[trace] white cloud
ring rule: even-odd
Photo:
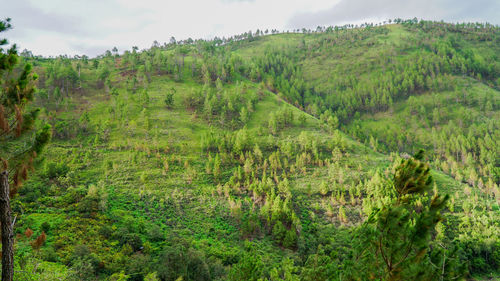
[[[185,0],[181,1],[163,0],[47,0],[43,1],[29,0],[0,0],[0,17],[12,17],[12,22],[15,28],[6,34],[10,41],[18,43],[19,47],[32,50],[35,54],[52,55],[67,54],[71,55],[84,53],[93,56],[102,53],[116,45],[120,51],[136,46],[147,49],[155,39],[160,42],[167,42],[172,35],[179,39],[194,38],[208,38],[228,36],[258,29],[277,29],[281,30],[337,23],[334,18],[330,17],[334,5],[349,7],[348,12],[341,20],[346,21],[359,21],[363,19],[386,19],[389,14],[398,12],[401,4],[391,5],[391,0],[375,0],[387,5],[368,13],[365,8],[373,6],[371,0],[354,0],[356,5],[346,5],[346,0],[235,0]],[[422,7],[429,3],[422,0]],[[482,12],[478,12],[476,16],[480,17]],[[356,15],[358,8],[360,13]]]
[[[370,22],[374,20],[379,22],[388,19],[401,18],[405,19],[417,17],[432,20],[442,20],[454,22],[460,21],[485,22],[496,24],[500,24],[500,1],[496,0],[477,0],[473,1],[467,0],[369,0],[342,0],[332,5],[328,8],[313,12],[305,11],[299,12],[290,19],[289,26],[298,26],[313,27],[319,25],[328,25],[337,24]]]

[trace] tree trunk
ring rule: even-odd
[[[3,171],[0,176],[0,218],[1,228],[2,250],[2,281],[13,281],[13,229],[12,223],[10,202],[9,193],[10,192],[8,180],[8,171]]]

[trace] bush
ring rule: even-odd
[[[163,240],[164,238],[164,234],[162,230],[158,225],[154,224],[148,228],[148,229],[147,233],[151,241],[158,242]]]
[[[132,248],[135,251],[137,251],[141,249],[143,245],[143,244],[142,240],[138,234],[134,233],[133,233],[124,237],[127,242]]]
[[[113,235],[115,239],[117,239],[122,246],[126,244],[130,245],[133,250],[133,251],[137,251],[141,249],[143,245],[142,239],[140,237],[137,233],[130,233],[128,229],[124,227],[120,227]]]
[[[286,228],[281,221],[277,221],[274,226],[272,232],[273,235],[276,240],[281,244],[284,239],[287,232],[287,230]]]
[[[98,198],[95,198],[87,196],[82,200],[78,203],[77,210],[86,218],[95,217],[95,215],[99,210],[99,203]]]
[[[44,175],[49,179],[53,179],[61,176],[65,176],[68,172],[69,171],[69,167],[64,163],[47,162],[45,168]]]
[[[69,280],[82,281],[91,281],[96,280],[95,267],[91,260],[87,259],[78,259],[74,261],[69,274]]]
[[[293,228],[287,231],[282,244],[284,246],[282,247],[291,248],[295,248],[297,244],[297,236],[296,232]]]
[[[41,225],[41,229],[40,227],[41,231],[42,231],[46,233],[48,233],[49,232],[51,227],[49,223],[47,222],[43,222]]]
[[[162,253],[157,266],[158,277],[162,280],[177,280],[182,277],[185,280],[197,280],[201,281],[206,280],[210,280],[211,276],[209,268],[205,260],[204,255],[197,251],[180,242],[175,244],[174,246],[167,246]]]
[[[89,256],[91,252],[87,245],[80,244],[78,245],[76,245],[73,250],[73,259],[81,259],[85,258]]]
[[[164,101],[167,108],[172,108],[174,100],[173,99],[173,92],[168,92],[166,95],[166,96]]]
[[[265,266],[260,256],[257,255],[255,250],[249,249],[250,251],[243,256],[238,263],[233,266],[228,276],[228,280],[235,280],[233,281],[242,280],[246,280],[250,281],[255,280],[259,280],[264,274],[264,270]]]
[[[58,261],[58,257],[56,252],[54,248],[51,246],[44,248],[41,252],[43,260],[50,262],[56,262]]]
[[[126,273],[131,276],[129,276],[128,281],[143,281],[145,273],[148,272],[151,267],[151,259],[149,255],[145,255],[141,253],[137,253],[132,255],[128,261]]]
[[[203,95],[201,91],[193,90],[192,91],[188,91],[184,96],[184,104],[188,110],[197,110],[201,109],[203,105],[204,99]]]
[[[112,228],[111,227],[107,225],[103,225],[99,230],[99,234],[105,238],[108,239],[112,236],[113,232]]]
[[[67,205],[71,205],[72,204],[80,201],[87,193],[87,189],[84,187],[79,187],[77,188],[71,187],[69,188],[68,188],[62,199],[63,203]]]
[[[243,236],[252,236],[259,235],[261,232],[261,222],[257,214],[256,214],[252,212],[245,216],[242,222],[242,227],[241,229]]]

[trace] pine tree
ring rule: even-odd
[[[248,121],[249,116],[248,111],[245,106],[244,108],[244,105],[240,111],[240,121],[244,124],[246,124]]]
[[[276,115],[273,111],[269,116],[268,123],[268,127],[271,133],[273,134],[277,134],[278,130],[278,126],[276,118]]]
[[[25,64],[18,76],[14,77],[13,70],[18,64],[16,44],[6,51],[1,47],[9,42],[5,39],[0,41],[0,142],[0,161],[2,162],[0,184],[0,219],[2,234],[2,281],[13,281],[13,224],[11,216],[10,198],[16,193],[22,181],[27,179],[28,171],[33,165],[33,158],[40,154],[44,145],[50,140],[50,126],[46,125],[38,131],[34,129],[34,122],[37,117],[38,109],[27,109],[27,104],[32,101],[35,91],[33,84],[37,77],[32,71],[31,64]],[[10,28],[10,19],[0,22],[0,33]],[[1,78],[6,77],[12,78],[6,81]],[[9,177],[9,172],[13,172],[13,176]],[[12,189],[9,183],[12,182]]]
[[[414,158],[405,159],[397,166],[393,181],[393,187],[396,192],[396,197],[379,209],[375,209],[361,229],[361,235],[365,240],[360,245],[370,245],[372,255],[366,255],[364,249],[360,250],[360,257],[365,259],[365,265],[369,268],[383,280],[418,280],[428,273],[428,269],[424,263],[424,257],[429,248],[430,233],[441,219],[440,213],[449,196],[442,197],[435,193],[431,199],[421,193],[430,190],[432,179],[428,165],[422,162],[423,153],[419,152]],[[418,207],[416,202],[427,202],[427,205]]]
[[[398,199],[412,194],[421,193],[427,190],[432,183],[432,178],[430,174],[430,168],[428,164],[421,161],[423,155],[423,151],[421,150],[412,158],[407,159],[403,159],[400,164],[396,167],[394,177],[394,185],[395,189],[398,194]]]

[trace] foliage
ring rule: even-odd
[[[225,39],[172,41],[143,50],[133,48],[120,55],[112,50],[97,58],[75,57],[43,58],[26,55],[23,60],[36,66],[40,91],[34,98],[41,119],[52,125],[55,137],[44,153],[45,164],[26,181],[13,207],[20,215],[16,223],[16,257],[25,262],[18,267],[29,269],[43,259],[44,269],[33,273],[34,279],[56,273],[70,280],[274,280],[366,280],[370,279],[441,280],[496,277],[499,263],[498,188],[498,28],[487,24],[452,24],[412,20],[397,20],[397,24],[330,27],[281,33],[277,31],[251,31]],[[44,231],[46,240],[36,249],[31,245]],[[437,195],[450,194],[449,200]],[[416,154],[423,148],[427,154]]]

